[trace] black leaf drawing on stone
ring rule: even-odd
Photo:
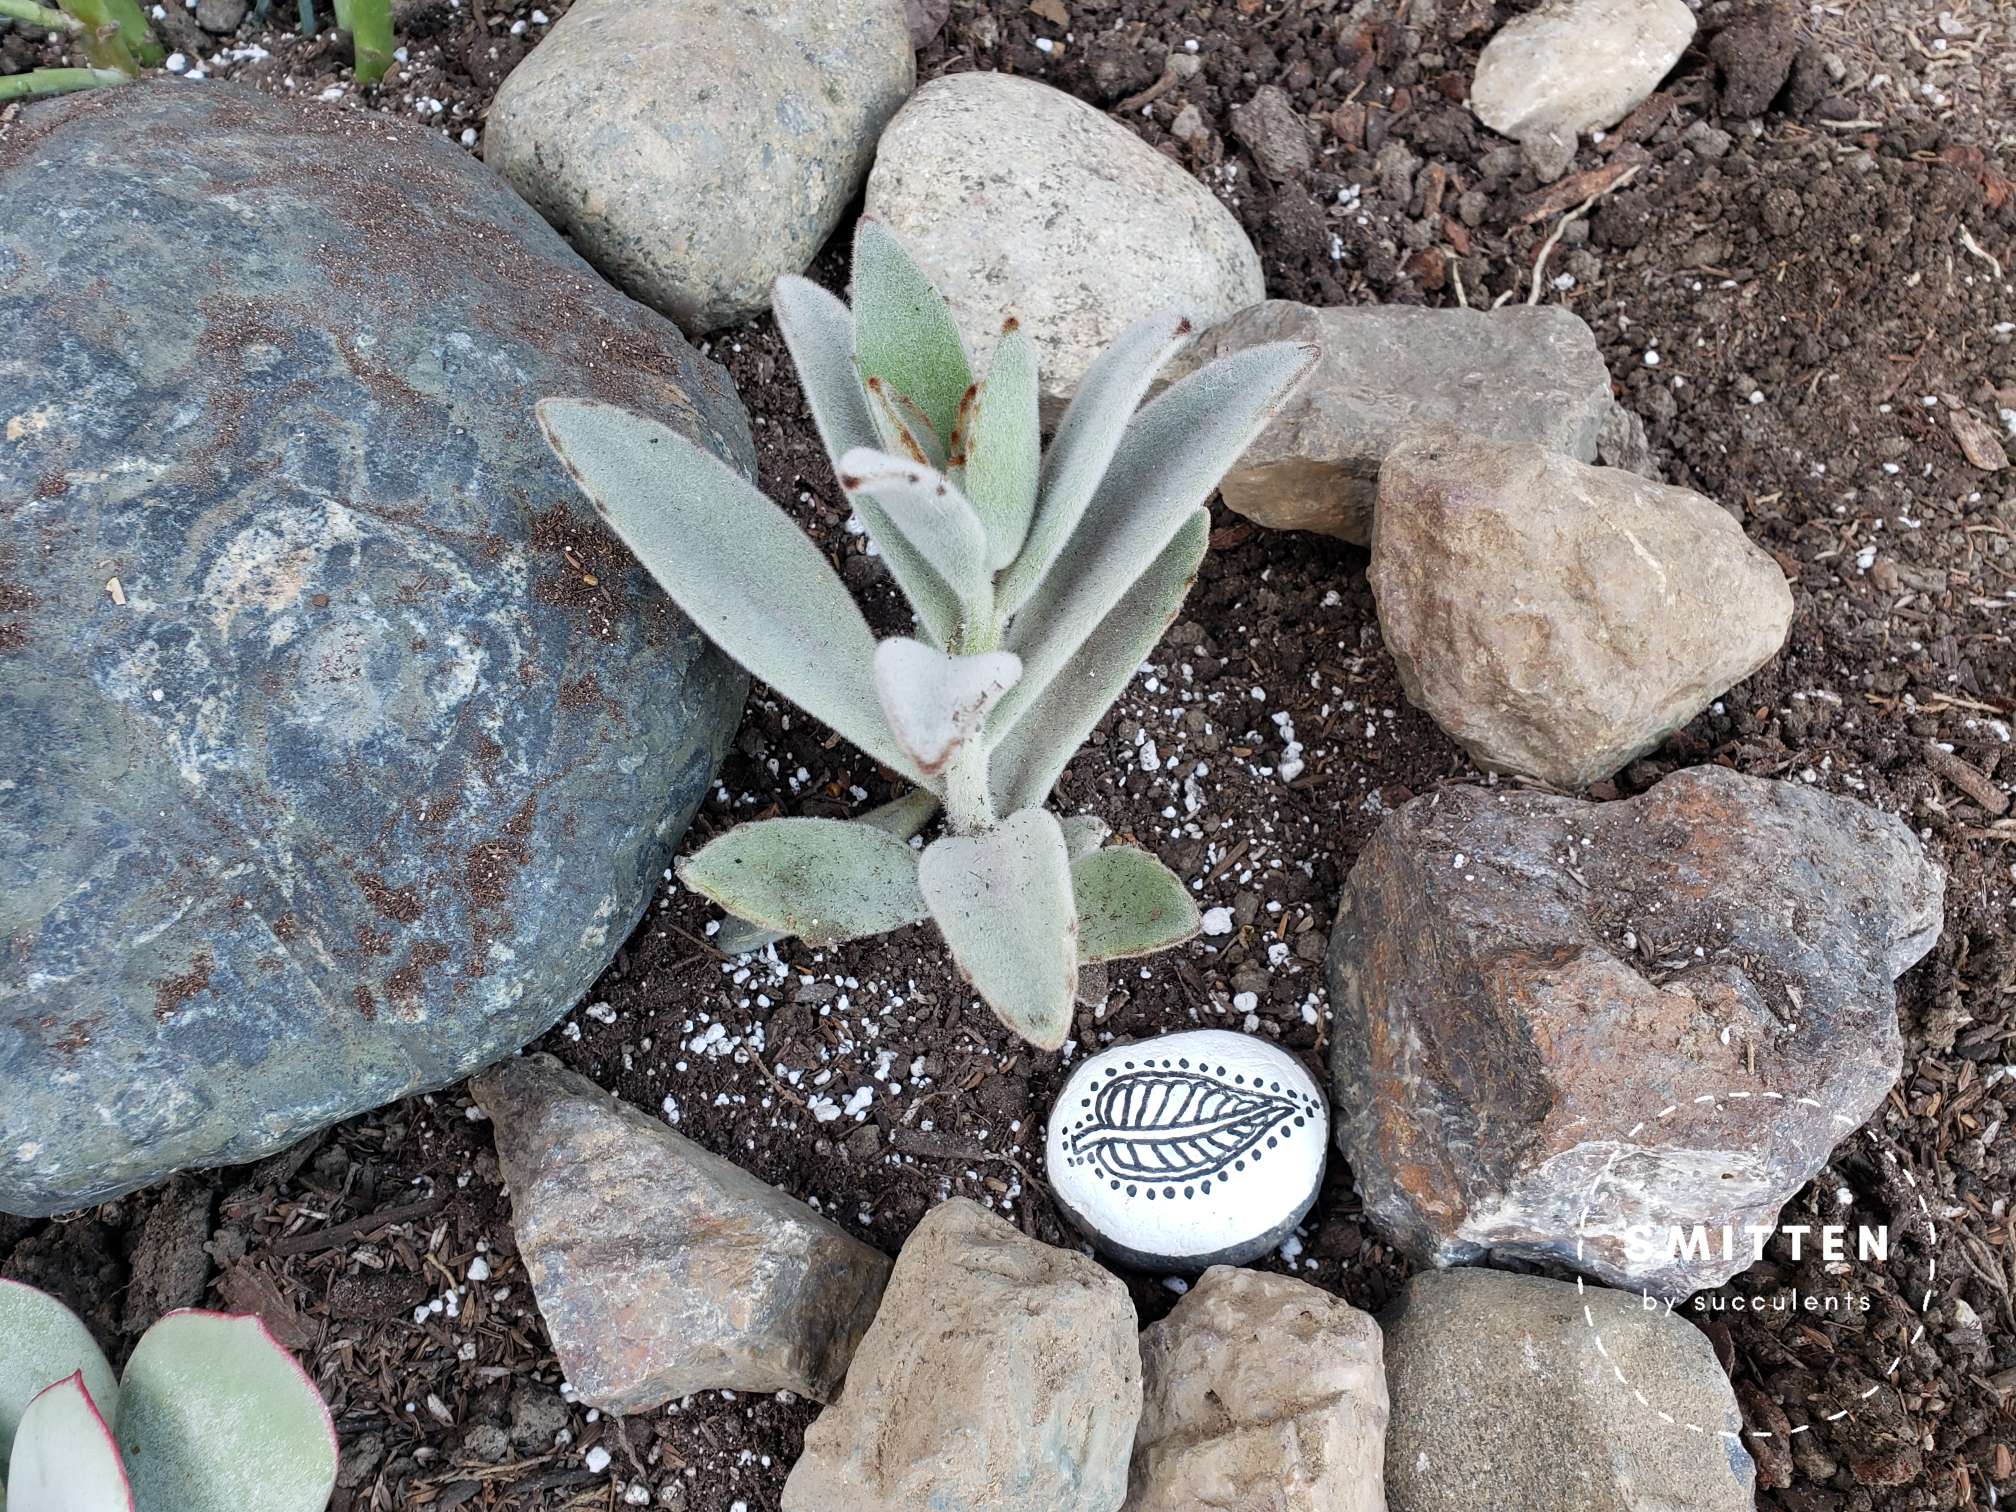
[[[1118,1073],[1099,1086],[1089,1109],[1067,1136],[1071,1153],[1097,1166],[1111,1182],[1161,1186],[1213,1181],[1238,1168],[1283,1126],[1307,1115],[1306,1098],[1258,1086],[1234,1085],[1201,1071],[1150,1066]]]

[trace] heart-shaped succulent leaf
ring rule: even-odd
[[[10,1512],[134,1512],[134,1500],[113,1434],[79,1371],[48,1387],[33,1398],[21,1416],[10,1455],[5,1463],[7,1494],[3,1503]]]
[[[983,728],[989,708],[1014,684],[1021,671],[1020,659],[1007,651],[956,657],[909,638],[892,638],[878,643],[875,660],[875,680],[884,713],[897,741],[927,775],[938,776],[961,745]]]
[[[22,1283],[0,1279],[0,1466],[5,1464],[20,1419],[31,1402],[49,1386],[79,1372],[85,1388],[107,1418],[116,1421],[118,1390],[114,1373],[89,1331],[75,1313],[47,1293]]]
[[[679,880],[742,919],[822,945],[888,931],[924,917],[926,909],[917,881],[918,854],[902,839],[876,826],[822,818],[779,818],[738,825],[677,865]]]
[[[149,1512],[324,1512],[334,1490],[338,1450],[326,1404],[311,1380],[256,1319],[185,1310],[166,1315],[144,1334],[126,1366],[116,1436],[138,1506]]]
[[[1201,927],[1201,914],[1181,879],[1146,852],[1129,846],[1116,846],[1082,855],[1072,865],[1072,880],[1079,923],[1079,954],[1082,962],[1097,962],[1151,955],[1193,937]]]
[[[1077,980],[1077,926],[1065,840],[1057,818],[1033,807],[1012,815],[997,827],[975,835],[943,837],[925,849],[918,873],[923,895],[958,964],[984,1000],[1011,1030],[1040,1049],[1057,1050],[1068,1034]]]

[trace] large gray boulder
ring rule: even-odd
[[[1591,463],[1615,412],[1610,376],[1591,329],[1562,305],[1517,306],[1495,311],[1398,306],[1318,307],[1271,299],[1234,315],[1201,335],[1167,369],[1171,382],[1228,353],[1283,340],[1317,347],[1318,365],[1220,483],[1228,506],[1265,527],[1322,532],[1361,545],[1370,543],[1381,462],[1396,445],[1423,426],[1452,426],[1486,440],[1532,444]]]
[[[867,171],[879,134],[915,86],[915,64],[903,0],[579,0],[501,86],[487,116],[484,157],[616,284],[665,313],[694,335],[764,312],[778,275],[803,272],[832,232]]]
[[[888,223],[946,298],[982,372],[1007,316],[1017,316],[1037,344],[1045,412],[1059,414],[1093,360],[1132,322],[1165,310],[1183,310],[1202,328],[1264,298],[1261,260],[1235,216],[1196,178],[1091,105],[1036,80],[990,72],[949,74],[925,84],[895,117],[879,143],[866,191],[866,212]]]
[[[1382,1322],[1391,1417],[1386,1443],[1386,1503],[1391,1512],[1752,1512],[1756,1477],[1735,1396],[1706,1336],[1683,1320],[1631,1294],[1479,1269],[1416,1275]]]
[[[600,972],[644,908],[729,739],[745,686],[597,524],[539,435],[532,405],[548,393],[599,395],[659,417],[746,470],[754,460],[745,417],[727,381],[663,320],[611,291],[496,178],[433,134],[228,87],[171,81],[89,93],[31,108],[0,131],[0,584],[0,1158],[0,1210],[40,1214],[96,1203],[182,1166],[248,1161],[338,1118],[466,1074],[545,1030]]]

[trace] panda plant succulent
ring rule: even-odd
[[[780,279],[773,306],[838,481],[915,615],[915,634],[878,640],[823,553],[779,508],[721,458],[661,425],[602,402],[549,397],[538,408],[545,435],[588,498],[675,602],[731,659],[920,790],[856,822],[796,816],[743,823],[680,863],[679,878],[744,922],[743,942],[793,935],[824,945],[933,920],[974,989],[1026,1041],[1054,1050],[1067,1035],[1081,965],[1153,954],[1195,934],[1200,914],[1181,880],[1141,849],[1102,846],[1108,827],[1088,815],[1061,820],[1042,806],[1063,769],[1171,623],[1207,549],[1210,492],[1312,365],[1313,348],[1261,345],[1218,359],[1145,403],[1152,380],[1193,330],[1179,313],[1148,318],[1127,330],[1090,368],[1044,452],[1035,346],[1010,319],[979,382],[946,303],[885,226],[863,219],[854,244],[852,309],[803,278]],[[942,805],[945,832],[919,851],[909,843]]]
[[[66,1306],[33,1287],[0,1279],[0,1508],[7,1512],[323,1512],[334,1490],[338,1451],[327,1407],[312,1381],[255,1318],[198,1311],[175,1311],[158,1320],[139,1341],[118,1379],[84,1324]]]

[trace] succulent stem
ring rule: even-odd
[[[389,0],[334,0],[336,24],[351,34],[355,61],[355,79],[360,85],[380,82],[393,60],[394,40]]]
[[[0,16],[49,30],[77,32],[83,30],[83,23],[64,12],[40,5],[33,0],[0,0]]]
[[[34,97],[72,92],[125,82],[125,75],[113,70],[89,68],[44,68],[0,77],[0,103]]]
[[[996,821],[989,779],[988,753],[985,739],[977,737],[964,742],[954,754],[945,770],[944,806],[949,824],[955,833],[971,835],[991,829]]]

